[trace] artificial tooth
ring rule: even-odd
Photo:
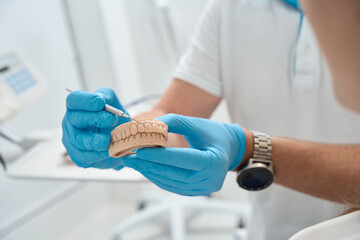
[[[159,126],[159,133],[163,134],[164,130],[165,129],[161,126]]]
[[[141,136],[142,137],[146,137],[146,133],[142,133]]]
[[[151,123],[145,123],[145,132],[152,132],[152,128],[150,124]]]
[[[132,135],[136,135],[138,131],[137,127],[134,125],[132,125],[131,128],[131,133]]]
[[[124,140],[120,140],[119,143],[122,144],[124,143]]]
[[[139,124],[138,127],[138,132],[145,132],[145,129],[143,125],[141,124]]]
[[[160,130],[158,125],[156,124],[152,124],[153,132],[154,132],[158,133]]]
[[[134,141],[135,137],[134,136],[130,136],[129,140],[132,141]]]
[[[125,139],[126,138],[126,134],[127,133],[123,132],[120,134],[122,135],[122,139]]]
[[[126,137],[129,137],[131,134],[129,129],[126,129]]]
[[[136,134],[135,137],[137,139],[139,139],[141,134]]]
[[[151,133],[147,133],[147,135],[146,133],[147,137],[151,137]]]

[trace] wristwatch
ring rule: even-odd
[[[251,191],[255,191],[264,189],[271,185],[274,179],[273,167],[271,158],[272,152],[272,145],[270,136],[266,134],[254,131],[252,131],[254,138],[254,153],[252,158],[250,158],[248,165],[243,167],[238,170],[236,179],[240,187]]]

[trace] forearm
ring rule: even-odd
[[[275,182],[286,187],[311,195],[333,201],[354,204],[358,204],[360,200],[360,145],[334,145],[317,143],[277,137],[271,137],[273,146],[272,155],[272,159],[274,168]],[[253,138],[251,132],[246,129],[247,143],[247,152],[245,156],[243,164],[245,164],[252,155],[253,149]]]
[[[341,202],[356,203],[360,198],[360,145],[334,145],[322,144],[310,142],[273,137],[273,156],[275,177],[275,182],[298,191],[306,193],[315,196],[334,201]]]
[[[134,116],[136,120],[137,119],[153,119],[164,115],[168,113],[169,112],[166,112],[160,109],[156,109],[154,108],[147,111],[143,112],[142,112]]]
[[[159,117],[168,113],[174,113],[189,116],[205,118],[209,118],[221,100],[221,99],[210,94],[199,88],[180,79],[174,79],[164,94],[154,107],[148,111],[142,113],[137,115],[138,118],[154,118]]]

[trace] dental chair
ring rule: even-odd
[[[194,214],[204,212],[219,212],[234,215],[239,219],[239,229],[234,234],[234,239],[239,240],[246,240],[246,231],[244,234],[244,223],[246,222],[249,206],[237,204],[229,201],[217,199],[214,197],[186,197],[169,194],[165,196],[166,197],[150,192],[146,192],[140,197],[139,206],[139,210],[124,220],[115,225],[112,229],[110,239],[113,240],[121,240],[124,233],[141,225],[160,218],[167,215],[169,220],[169,231],[171,240],[187,240],[186,234],[187,212]]]

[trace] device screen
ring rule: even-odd
[[[0,67],[0,73],[2,74],[6,73],[9,69],[9,67],[7,66],[2,66],[4,67]]]

